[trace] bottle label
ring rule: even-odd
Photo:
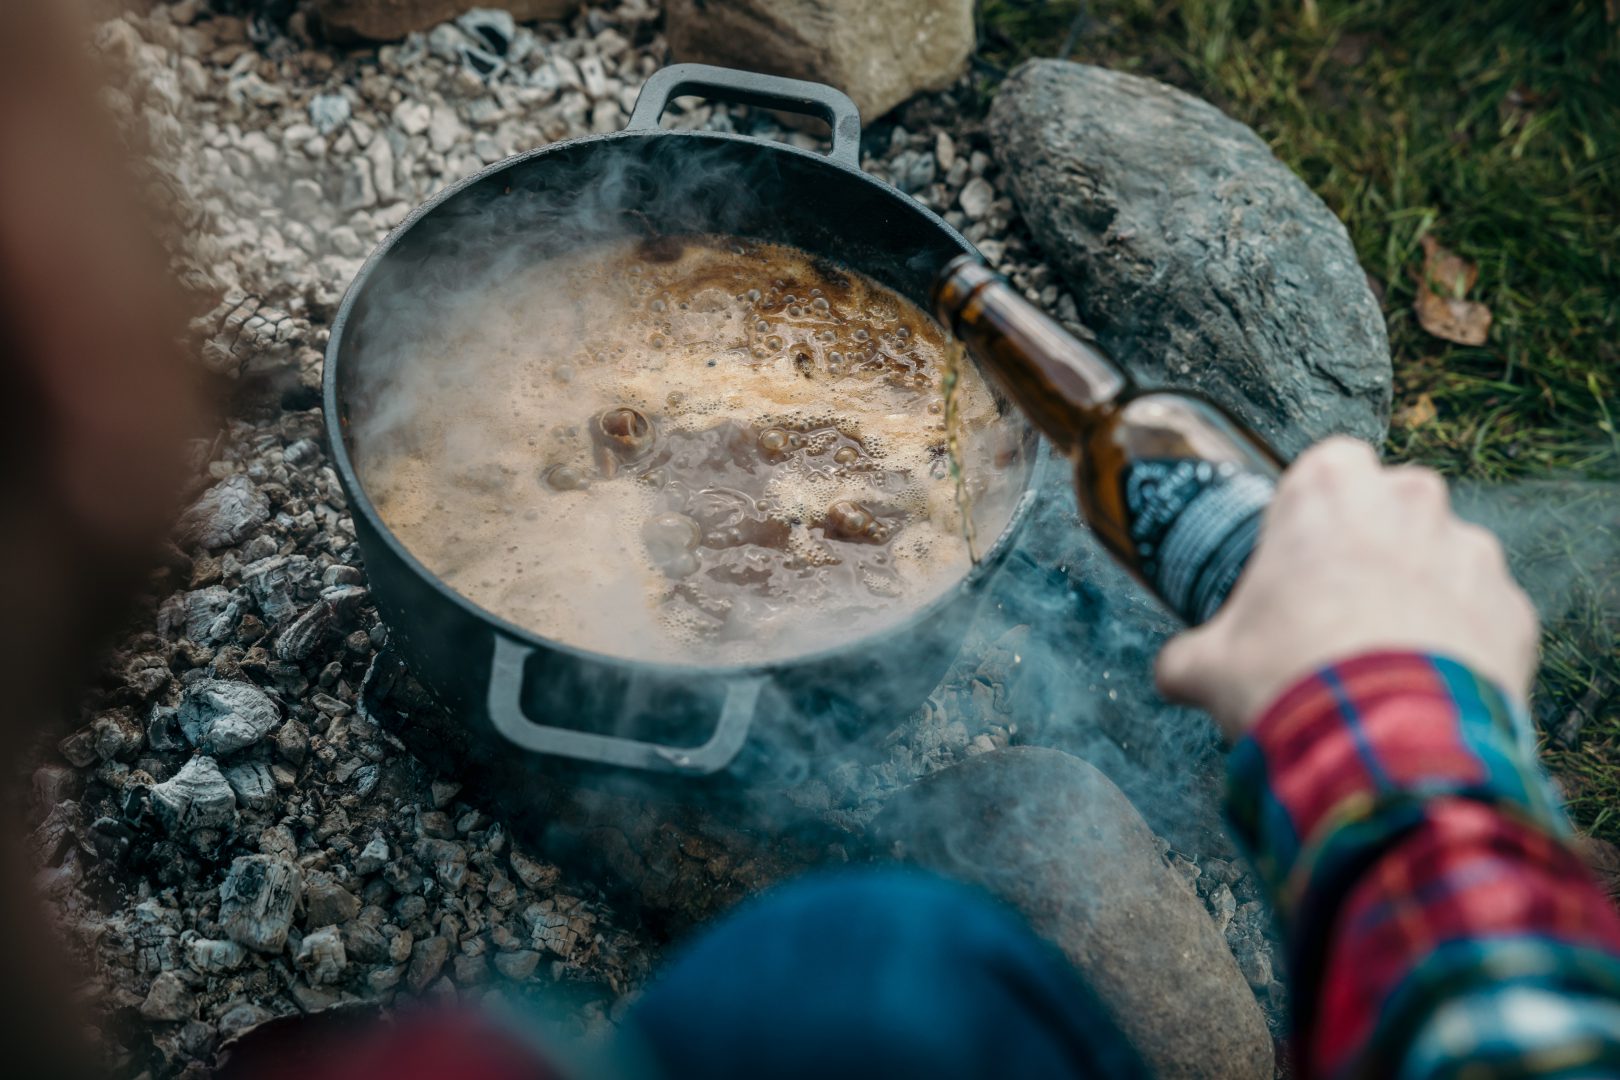
[[[1131,537],[1143,576],[1182,618],[1194,625],[1207,621],[1218,610],[1236,583],[1258,538],[1262,513],[1274,493],[1274,480],[1230,463],[1217,463],[1196,459],[1143,459],[1130,464],[1121,481]]]

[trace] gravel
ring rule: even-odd
[[[514,25],[498,12],[472,14],[396,45],[343,50],[312,41],[298,12],[285,25],[221,14],[192,0],[100,23],[93,44],[117,76],[102,99],[144,144],[152,183],[167,192],[183,226],[174,267],[189,289],[218,300],[190,329],[198,365],[232,387],[233,409],[217,436],[191,447],[196,476],[164,566],[153,575],[142,616],[110,652],[71,732],[41,756],[33,774],[29,845],[62,940],[89,974],[77,997],[93,1010],[99,1053],[123,1075],[208,1076],[230,1040],[274,1018],[414,994],[482,1001],[569,985],[581,1033],[611,1025],[663,946],[640,922],[644,908],[690,923],[806,862],[790,844],[759,851],[722,820],[662,817],[640,800],[601,799],[578,815],[595,851],[637,882],[632,900],[601,885],[607,875],[553,863],[425,758],[367,707],[360,691],[388,639],[368,592],[345,497],[323,450],[317,391],[330,318],[368,251],[422,199],[500,157],[554,140],[621,127],[642,81],[667,58],[655,7],[643,0],[587,7],[567,22]],[[867,131],[865,167],[943,215],[1029,296],[1072,324],[1076,307],[1018,222],[982,128],[950,92],[920,98]],[[856,836],[886,797],[918,776],[1039,733],[1038,717],[1014,719],[1001,684],[1013,678],[1017,628],[972,640],[948,681],[919,712],[896,723],[879,760],[811,778],[790,797],[839,836]],[[1264,1003],[1282,1000],[1252,882],[1217,851],[1188,864],[1224,863],[1220,882],[1194,882]],[[704,104],[670,108],[667,124],[753,132],[815,148],[817,140],[743,109]],[[814,860],[848,858],[835,842],[815,848]]]

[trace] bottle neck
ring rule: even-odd
[[[1024,412],[1031,422],[1066,453],[1075,452],[1093,426],[1107,417],[1130,383],[1124,372],[1100,349],[1077,338],[1017,293],[1011,284],[971,255],[954,259],[935,281],[933,299],[938,319],[964,343],[986,375]]]

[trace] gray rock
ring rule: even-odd
[[[320,134],[327,135],[347,124],[351,114],[351,107],[346,97],[339,92],[313,95],[308,106],[308,112],[312,124]]]
[[[249,683],[231,680],[203,679],[188,688],[179,707],[178,721],[182,731],[193,745],[211,753],[224,755],[250,745],[265,737],[279,722],[279,713],[276,705],[265,693]]]
[[[995,197],[995,191],[989,182],[982,177],[973,177],[963,188],[959,196],[959,203],[964,213],[972,220],[983,219],[988,213]]]
[[[484,6],[479,0],[315,0],[314,7],[328,33],[339,40],[358,38],[374,40],[399,40],[414,32],[427,30],[472,9]],[[512,16],[521,21],[560,19],[578,6],[578,0],[502,0],[501,5]]]
[[[987,125],[1015,200],[1046,255],[1063,272],[1078,301],[1081,319],[1144,383],[1194,386],[1231,407],[1288,455],[1328,433],[1346,432],[1380,445],[1387,430],[1391,397],[1391,364],[1383,318],[1342,224],[1252,131],[1205,102],[1153,80],[1081,64],[1037,59],[1017,68],[998,93]]]
[[[665,32],[676,60],[712,63],[828,83],[848,93],[868,120],[875,119],[919,91],[948,88],[965,69],[975,43],[972,0],[668,0],[665,5]]]
[[[235,795],[213,758],[201,754],[191,759],[169,780],[154,786],[151,790],[152,809],[159,823],[171,834],[184,834],[200,828],[210,828],[234,825],[237,813]]]
[[[182,1021],[192,1016],[196,1008],[195,997],[178,975],[173,972],[166,971],[157,975],[140,1007],[140,1015],[153,1020],[171,1022]]]
[[[344,173],[338,203],[339,211],[347,215],[371,207],[378,202],[378,194],[371,167],[365,159],[356,159],[349,162]]]
[[[1269,1077],[1274,1053],[1264,1018],[1244,976],[1195,893],[1164,862],[1151,831],[1124,795],[1096,769],[1080,759],[1049,748],[1017,747],[982,754],[929,776],[893,798],[874,824],[875,833],[908,859],[983,886],[1021,911],[1038,933],[1059,946],[1098,993],[1113,1019],[1145,1056],[1152,1076]]]
[[[283,950],[302,891],[302,875],[296,864],[279,856],[254,855],[235,858],[220,889],[221,900],[219,922],[230,939],[258,952],[274,954]]]
[[[248,477],[239,474],[227,478],[209,489],[184,511],[179,521],[179,534],[182,540],[210,550],[235,545],[270,518],[269,500]]]

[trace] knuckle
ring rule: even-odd
[[[1488,529],[1472,523],[1460,522],[1457,526],[1457,544],[1474,558],[1483,562],[1491,568],[1505,573],[1507,566],[1505,550],[1497,536]]]
[[[1392,481],[1403,499],[1429,507],[1449,505],[1449,488],[1443,477],[1432,469],[1419,466],[1400,466],[1392,470]]]
[[[1347,436],[1332,436],[1316,444],[1303,453],[1284,475],[1283,485],[1299,488],[1314,488],[1331,484],[1346,476],[1377,467],[1377,458],[1368,444]]]

